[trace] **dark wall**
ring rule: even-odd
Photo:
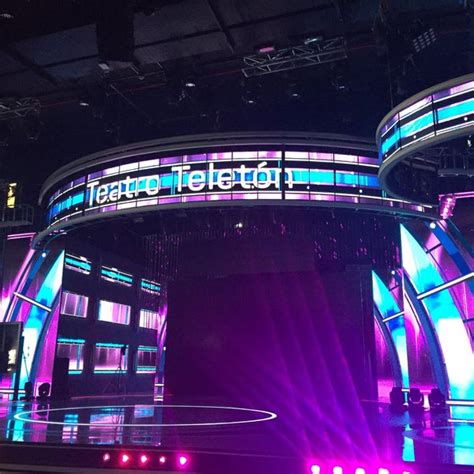
[[[88,312],[86,319],[60,314],[58,338],[85,339],[84,354],[84,369],[82,375],[69,375],[69,388],[71,395],[100,394],[108,387],[115,376],[111,374],[94,374],[94,346],[97,342],[104,343],[127,344],[129,348],[128,355],[128,374],[121,379],[129,392],[153,392],[154,374],[135,374],[134,362],[138,345],[157,346],[157,331],[139,327],[139,308],[158,310],[160,298],[147,294],[137,288],[141,277],[150,277],[143,272],[143,268],[130,260],[115,253],[107,252],[76,240],[67,241],[66,252],[79,256],[83,256],[92,262],[92,272],[88,276],[65,268],[63,278],[63,290],[68,291],[89,297]],[[97,320],[99,299],[132,306],[130,324],[126,325]],[[100,268],[102,264],[134,275],[134,286],[128,287],[100,279]]]
[[[315,420],[324,412],[336,408],[352,416],[360,409],[359,398],[371,398],[375,396],[374,334],[371,295],[370,272],[369,267],[349,267],[343,270],[316,272],[295,272],[237,275],[212,280],[196,279],[175,283],[170,286],[167,351],[167,361],[165,371],[166,393],[175,399],[189,402],[209,398],[228,403],[273,410],[289,419],[305,417]]]

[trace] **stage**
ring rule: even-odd
[[[18,402],[2,402],[0,407],[1,469],[12,469],[18,472],[78,472],[88,469],[146,470],[163,472],[236,473],[317,473],[315,466],[320,466],[320,473],[396,473],[472,472],[467,465],[474,461],[474,424],[452,421],[450,411],[433,415],[426,409],[420,413],[405,411],[395,414],[386,403],[364,402],[364,423],[353,424],[349,418],[340,430],[333,426],[331,414],[319,420],[319,427],[311,432],[312,453],[305,452],[298,439],[289,444],[281,432],[286,420],[265,408],[229,407],[218,404],[155,404],[150,396],[79,398],[60,403]],[[292,420],[295,425],[301,424],[302,420]],[[464,408],[466,414],[473,410]]]
[[[18,472],[80,472],[93,470],[181,472],[204,474],[409,474],[471,472],[474,464],[474,408],[474,391],[471,314],[471,259],[454,227],[438,220],[433,208],[387,197],[377,182],[378,160],[375,148],[364,139],[291,133],[281,134],[252,133],[178,138],[140,143],[101,152],[69,164],[52,175],[39,194],[45,206],[46,226],[38,232],[7,235],[3,276],[0,369],[0,469]],[[405,409],[398,412],[389,407],[388,396],[394,387],[404,399]],[[449,408],[435,414],[428,402],[430,393],[438,393]],[[417,412],[407,406],[421,389],[425,407]]]

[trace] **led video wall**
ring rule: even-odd
[[[418,213],[429,212],[429,208],[401,200],[387,198],[378,186],[378,158],[353,154],[289,150],[253,150],[187,154],[143,159],[125,163],[115,161],[115,165],[98,170],[73,180],[62,186],[49,196],[47,210],[47,225],[51,225],[100,213],[127,212],[134,209],[150,207],[165,207],[222,201],[285,201],[318,202],[322,204],[340,203],[346,206],[363,207],[383,206],[388,210],[403,210]]]
[[[404,107],[398,108],[397,112],[383,120],[377,131],[377,140],[381,161],[387,161],[394,155],[403,150],[408,150],[414,145],[436,136],[443,136],[473,126],[474,122],[474,79],[449,87],[442,87],[438,90],[419,99],[413,99],[411,103]]]

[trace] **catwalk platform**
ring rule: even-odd
[[[0,472],[93,472],[103,470],[120,472],[135,471],[206,473],[268,473],[406,474],[471,472],[474,464],[474,424],[468,420],[474,409],[452,407],[446,412],[433,415],[426,409],[418,414],[405,411],[394,414],[386,404],[364,403],[364,422],[348,420],[345,426],[338,427],[331,424],[331,413],[316,426],[306,427],[306,439],[291,439],[290,433],[285,432],[286,420],[265,407],[254,408],[229,406],[217,403],[155,403],[148,397],[95,398],[75,398],[67,402],[2,402],[0,406]],[[304,420],[294,420],[295,426],[304,424]]]

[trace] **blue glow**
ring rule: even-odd
[[[49,313],[41,309],[36,306],[32,306],[27,320],[24,326],[23,334],[24,340],[24,354],[21,369],[20,382],[20,386],[24,386],[27,381],[34,378],[32,371],[33,362],[37,352],[37,347],[41,332],[47,319]],[[35,300],[46,306],[52,307],[52,306],[61,286],[64,257],[64,252],[61,252],[45,277],[36,295]]]
[[[451,399],[474,399],[474,359],[468,334],[458,310],[448,289],[446,289],[423,299],[422,303],[430,317],[438,338],[443,355],[449,380]],[[405,227],[401,225],[401,237],[403,266],[418,294],[436,287],[444,282],[430,258],[425,252],[421,246]]]
[[[390,320],[385,323],[390,331],[399,359],[402,375],[402,379],[403,387],[409,388],[409,376],[406,331],[404,317],[401,316]],[[373,293],[374,301],[380,313],[384,319],[400,312],[400,310],[392,294],[377,274],[373,270],[372,275]]]
[[[382,154],[384,154],[394,145],[401,139],[400,135],[400,131],[398,127],[398,124],[395,124],[390,135],[382,139],[381,148]]]
[[[403,438],[403,448],[402,457],[403,461],[408,462],[414,462],[415,460],[415,456],[414,441],[411,437],[405,436]],[[406,425],[405,428],[405,432],[407,432],[411,430],[410,425]]]
[[[52,206],[49,210],[48,215],[49,221],[58,214],[67,210],[72,207],[81,205],[84,201],[84,192],[81,192],[74,195],[69,196],[63,200],[58,202]]]
[[[440,121],[452,119],[464,115],[468,115],[474,113],[474,99],[470,99],[460,103],[453,104],[449,106],[438,109],[437,114],[439,122]]]
[[[429,112],[428,114],[423,115],[412,121],[406,124],[401,126],[401,137],[404,138],[412,136],[422,130],[433,125],[434,124],[433,113]]]
[[[71,267],[73,267],[70,269],[78,269],[82,272],[86,274],[90,274],[92,268],[90,262],[86,260],[80,259],[68,254],[66,254],[65,258],[65,262],[66,266]]]
[[[133,277],[129,275],[106,267],[102,267],[101,270],[101,275],[102,277],[106,277],[110,279],[119,283],[123,283],[128,285],[132,285],[133,283]]]
[[[151,346],[138,346],[138,350],[141,351],[146,351],[157,352],[157,347]]]
[[[121,348],[125,345],[128,349],[128,345],[123,344],[111,343],[96,343],[96,346],[99,347],[104,347],[117,348]]]
[[[142,290],[147,292],[160,294],[161,289],[161,285],[158,283],[150,280],[142,279],[141,278],[141,282],[140,286]]]
[[[86,340],[82,339],[78,339],[62,338],[58,338],[57,341],[57,343],[76,344],[84,344]]]

